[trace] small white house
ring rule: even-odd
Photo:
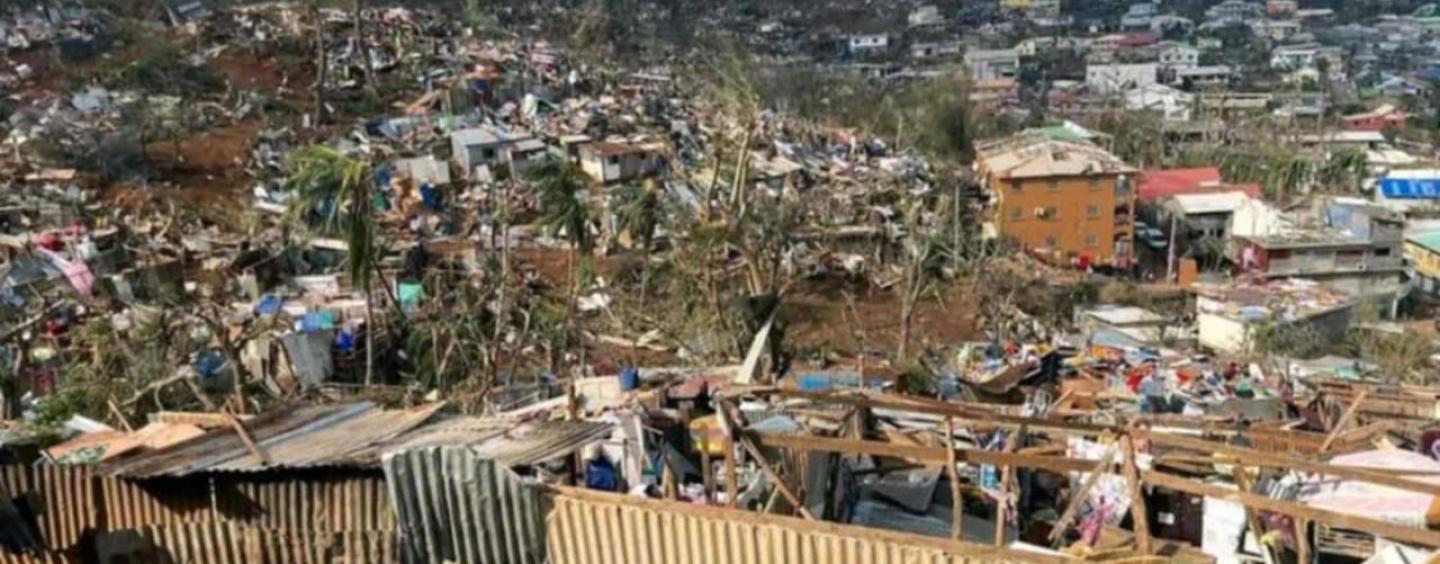
[[[1151,111],[1160,114],[1163,120],[1169,122],[1181,122],[1190,121],[1194,99],[1193,95],[1169,86],[1158,84],[1150,84],[1124,92],[1126,109],[1137,111]]]
[[[995,50],[975,49],[965,52],[964,60],[972,80],[980,81],[1015,78],[1018,71],[1020,55],[1017,49],[1003,49]]]
[[[582,145],[578,148],[579,163],[581,170],[597,182],[605,184],[624,182],[640,178],[655,171],[657,158],[655,152],[643,146],[623,143],[593,142]]]
[[[943,24],[945,20],[938,7],[934,5],[924,5],[918,7],[908,15],[908,20],[909,26],[913,27],[934,26]]]
[[[1175,42],[1171,42],[1163,46],[1158,53],[1158,60],[1163,67],[1172,69],[1193,68],[1198,66],[1200,53],[1199,49],[1187,44]]]
[[[397,159],[391,163],[396,177],[410,178],[421,184],[428,183],[434,186],[443,186],[451,183],[451,171],[448,163],[433,156],[427,155],[420,157]]]
[[[456,131],[451,134],[452,160],[462,169],[464,177],[469,177],[477,167],[510,163],[512,149],[521,143],[535,141],[531,136],[514,134],[492,127],[479,127]]]
[[[1086,67],[1086,85],[1093,94],[1114,94],[1158,83],[1159,67],[1156,63],[1140,63],[1136,64],[1091,64]]]
[[[871,35],[856,35],[848,37],[848,49],[852,52],[874,51],[883,50],[889,47],[889,36],[884,34],[875,34]]]

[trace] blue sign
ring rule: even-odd
[[[1381,192],[1386,198],[1399,199],[1440,199],[1440,177],[1426,178],[1387,178],[1380,179],[1379,183]]]

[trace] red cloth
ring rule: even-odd
[[[57,233],[52,232],[48,232],[39,236],[36,243],[39,247],[56,252],[60,251],[63,247],[63,242],[61,238]]]

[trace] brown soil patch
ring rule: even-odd
[[[796,290],[785,298],[782,313],[789,325],[785,339],[794,347],[816,351],[825,350],[845,357],[856,356],[861,352],[862,335],[865,349],[889,357],[896,353],[899,343],[901,302],[893,290],[852,290],[854,305],[853,312],[841,288],[812,288]],[[973,305],[975,296],[966,296],[962,287],[951,287],[940,290],[942,299],[924,298],[918,306],[913,323],[910,350],[917,353],[928,345],[937,346],[984,339],[984,333],[976,324]]]
[[[210,63],[216,68],[234,88],[252,89],[270,92],[278,91],[287,82],[276,59],[272,57],[258,57],[241,49],[234,48],[226,50]]]
[[[251,180],[243,168],[249,149],[260,126],[258,122],[252,120],[199,133],[173,143],[167,140],[149,145],[149,156],[157,177],[174,186],[167,188],[147,189],[130,185],[114,185],[105,190],[105,200],[117,206],[130,209],[152,204],[174,203],[210,217],[238,221],[241,216],[235,212],[248,206],[248,188]]]

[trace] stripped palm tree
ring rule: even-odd
[[[374,353],[373,278],[379,258],[376,248],[376,230],[373,214],[374,189],[372,168],[369,162],[354,158],[335,148],[322,145],[313,145],[296,150],[289,158],[289,167],[292,173],[286,184],[293,194],[289,209],[292,219],[303,221],[318,220],[321,232],[340,235],[347,245],[346,274],[352,285],[363,288],[367,312],[365,384],[373,384]]]
[[[527,175],[538,196],[541,225],[552,235],[567,238],[572,250],[567,256],[567,270],[570,276],[565,338],[568,342],[573,326],[582,272],[588,271],[589,260],[594,243],[589,231],[590,217],[586,179],[578,170],[563,160],[553,159],[531,169]],[[575,261],[578,254],[581,268],[576,268]]]
[[[643,260],[641,279],[640,308],[644,308],[647,302],[652,244],[660,223],[662,211],[661,199],[662,195],[660,181],[653,179],[649,179],[640,184],[627,184],[616,190],[615,195],[620,226],[634,238],[641,249]]]
[[[1357,150],[1343,150],[1331,154],[1317,172],[1317,181],[1322,187],[1342,193],[1352,193],[1358,190],[1362,181],[1367,177],[1369,170],[1368,156],[1365,151]]]

